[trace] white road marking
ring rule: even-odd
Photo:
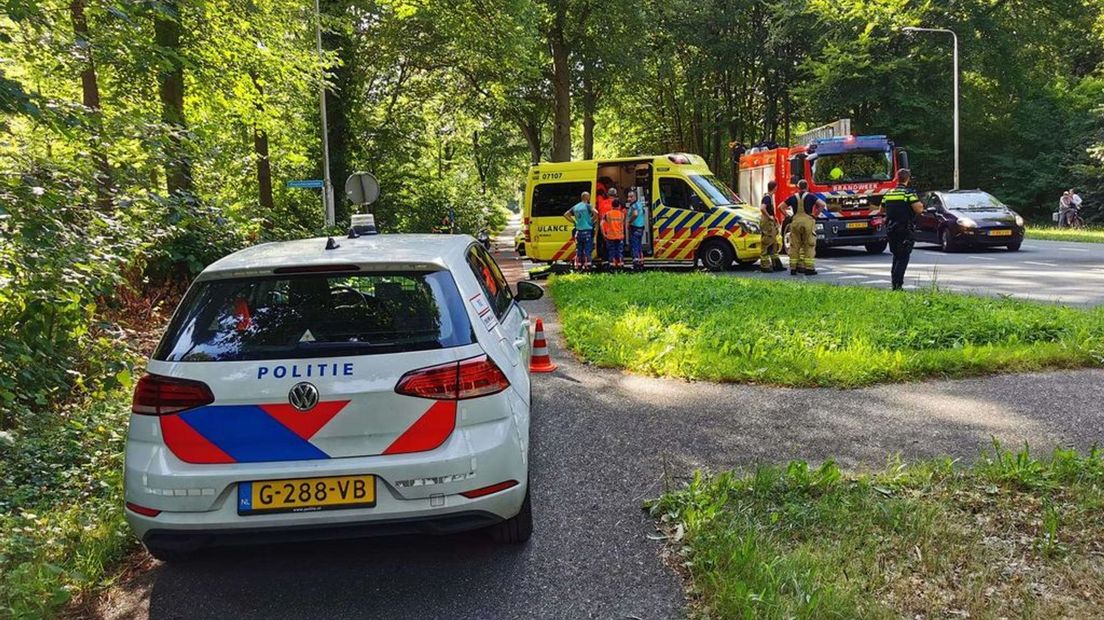
[[[852,274],[854,275],[849,275],[841,276],[840,275],[838,279],[855,279],[857,278],[860,279],[868,277],[860,274]]]
[[[970,258],[981,260],[993,261],[997,260],[996,258],[985,256],[975,255],[971,255]]]
[[[1077,248],[1061,247],[1056,248],[1061,251],[1085,252],[1090,252],[1090,250],[1086,248]]]
[[[1024,264],[1028,264],[1033,265],[1051,267],[1056,267],[1059,265],[1052,263],[1045,262],[1029,261],[1023,261]]]

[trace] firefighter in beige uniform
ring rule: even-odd
[[[816,246],[815,219],[821,211],[827,208],[826,204],[814,194],[808,193],[808,183],[803,179],[798,182],[798,192],[785,201],[794,215],[789,229],[790,235],[789,257],[790,275],[796,275],[801,272],[807,275],[816,275],[814,260]]]
[[[761,250],[760,266],[762,272],[767,273],[774,271],[783,271],[784,267],[779,257],[778,227],[773,195],[778,183],[774,181],[770,181],[767,186],[768,191],[762,198],[760,206]]]

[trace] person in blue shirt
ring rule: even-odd
[[[594,245],[594,223],[598,217],[597,211],[590,203],[590,192],[582,192],[579,202],[565,212],[564,217],[573,223],[575,230],[576,252],[575,267],[589,272]]]
[[[643,200],[639,198],[634,190],[630,190],[627,195],[629,228],[630,232],[630,246],[634,270],[642,270],[644,265],[643,244],[644,234],[647,223],[645,206]]]

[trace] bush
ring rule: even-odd
[[[99,300],[109,299],[116,288],[125,285],[123,275],[152,239],[132,218],[144,207],[136,202],[120,207],[117,213],[105,213],[86,206],[93,202],[87,188],[61,170],[39,166],[30,174],[0,174],[0,430],[14,425],[19,415],[41,410],[76,393],[98,394],[129,381],[130,356],[113,326],[98,321]]]
[[[116,390],[106,398],[68,408],[52,415],[29,418],[7,432],[0,431],[0,617],[25,618],[49,617],[83,587],[102,578],[107,568],[137,543],[125,528],[122,512],[122,460],[128,410],[127,394]]]

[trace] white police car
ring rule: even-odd
[[[350,239],[312,239],[259,245],[225,257],[203,270],[186,294],[136,388],[126,448],[125,481],[126,519],[155,557],[175,560],[203,546],[382,533],[444,533],[485,527],[501,542],[525,542],[532,529],[528,482],[531,323],[516,300],[540,298],[542,289],[523,281],[514,295],[491,256],[471,237],[432,235],[368,235]]]

